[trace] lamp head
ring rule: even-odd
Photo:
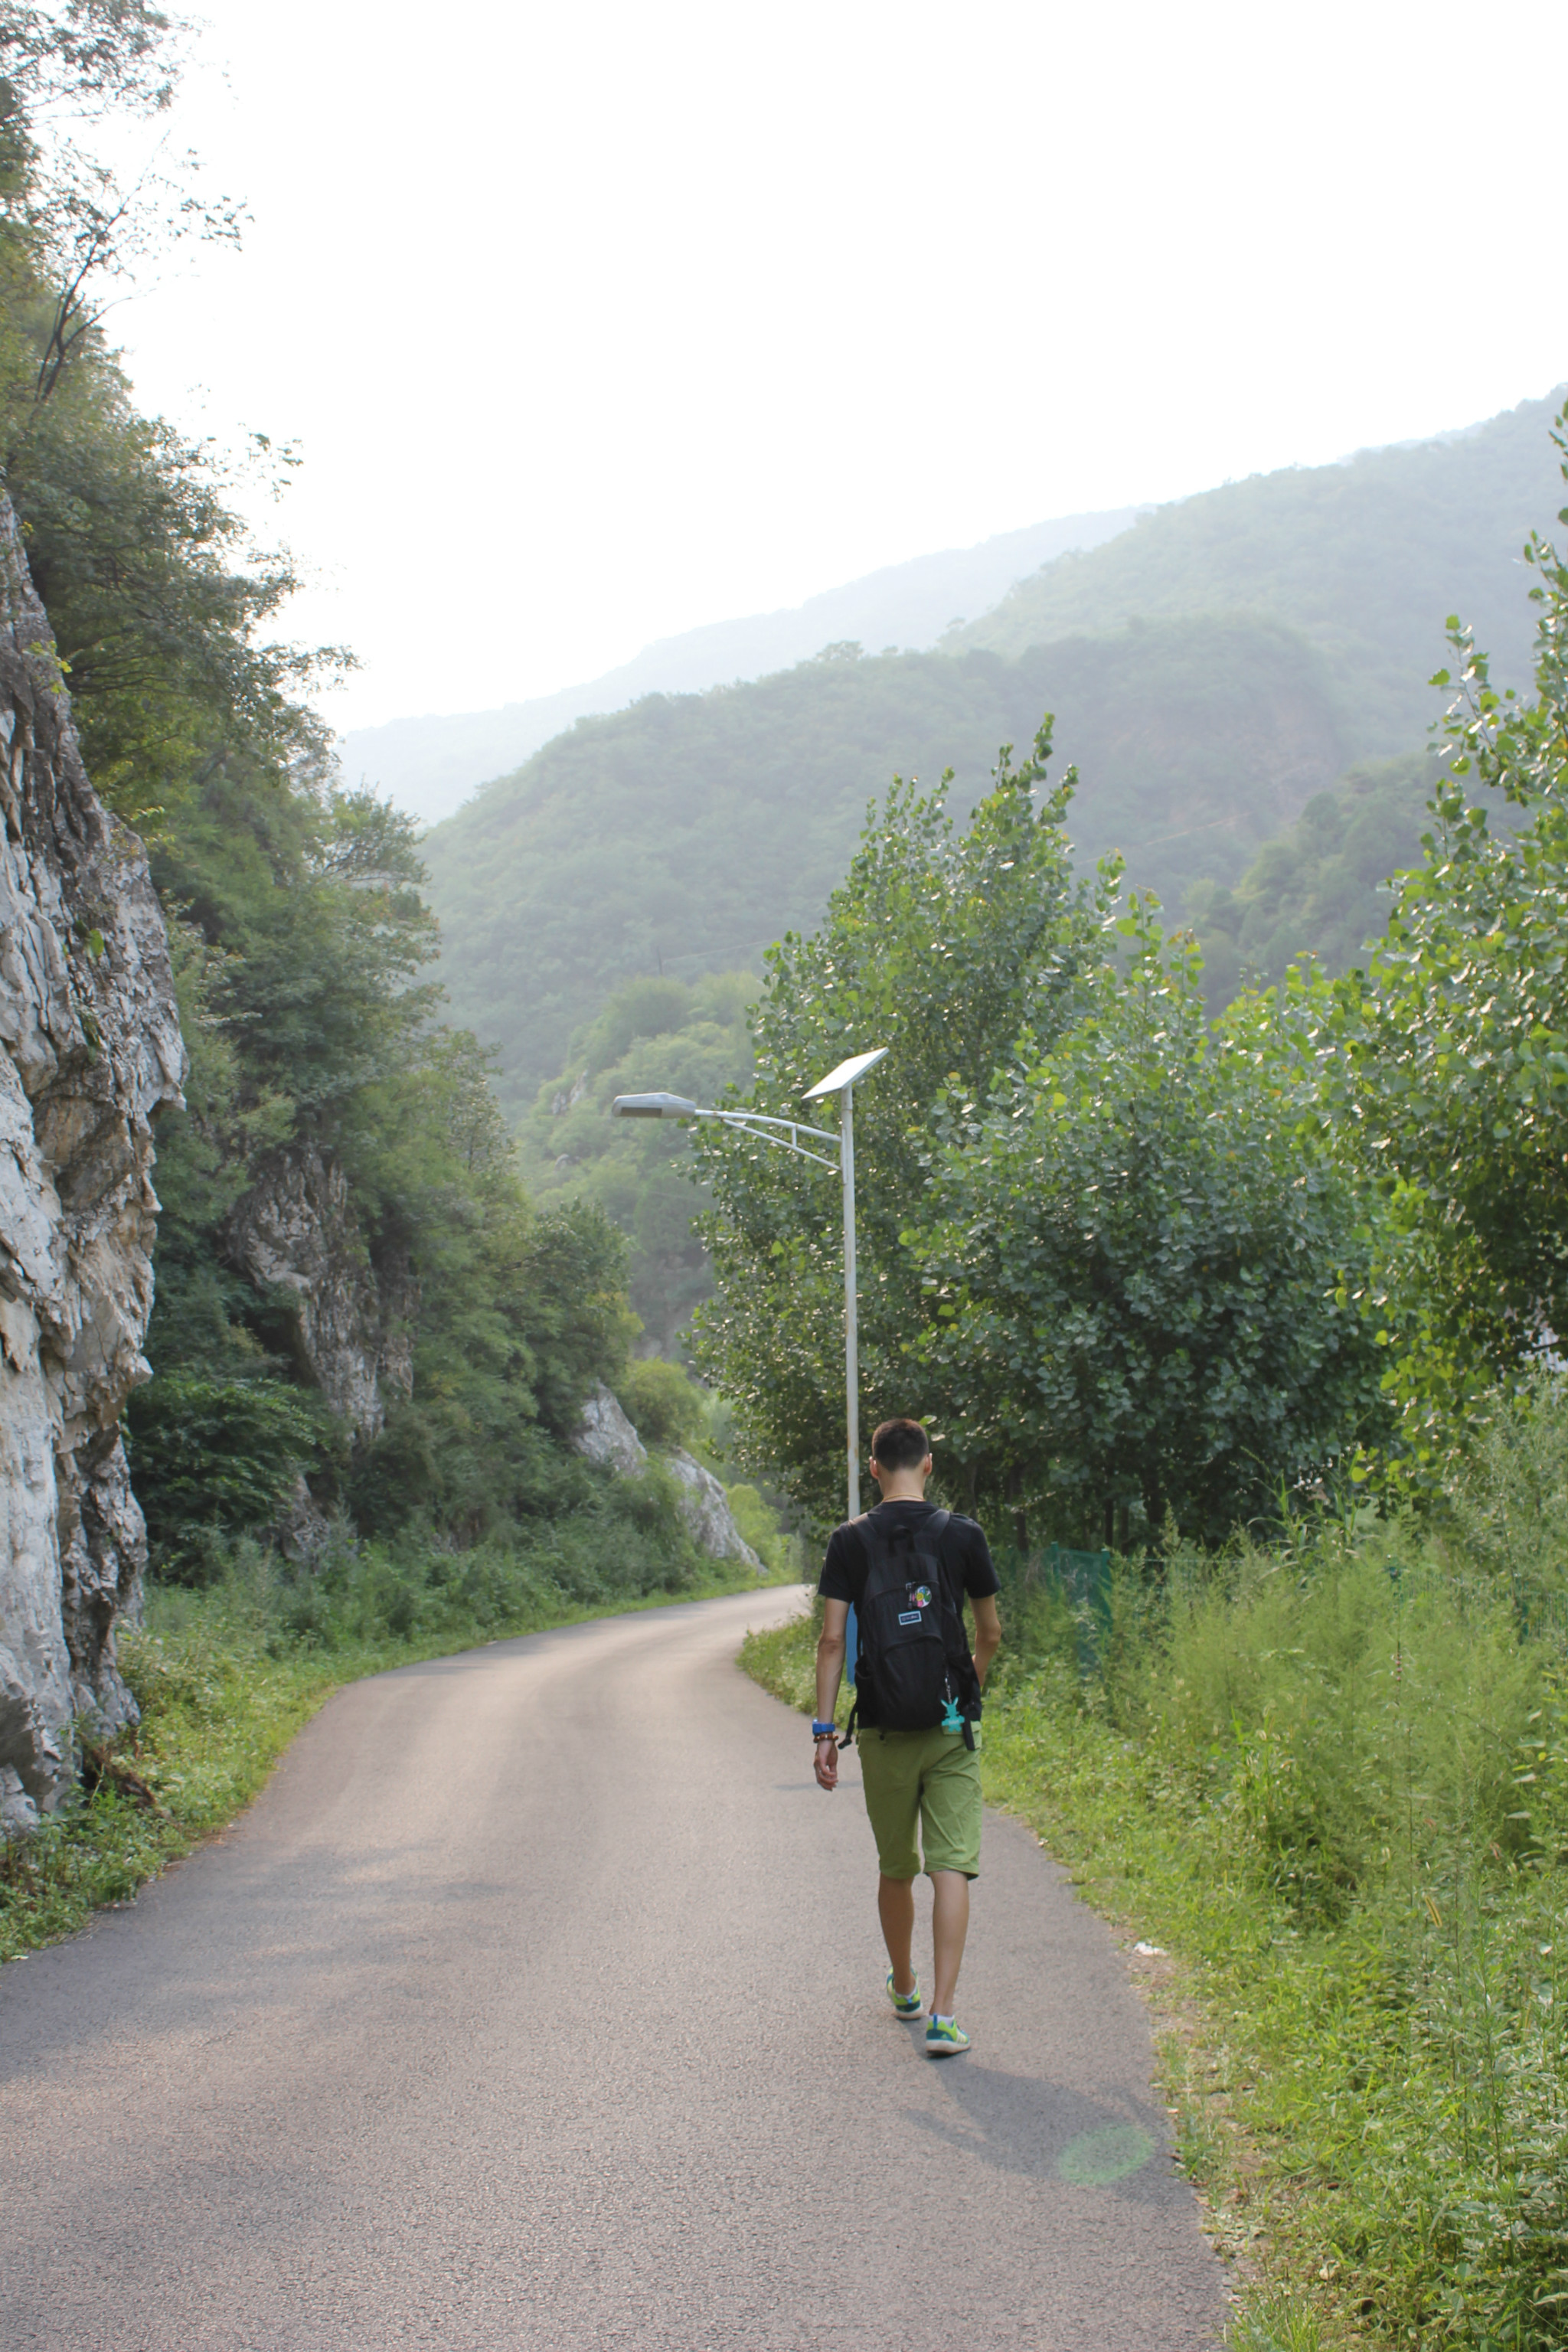
[[[611,1106],[611,1116],[622,1118],[678,1118],[696,1116],[700,1108],[693,1102],[668,1092],[660,1092],[624,1095],[616,1097]]]

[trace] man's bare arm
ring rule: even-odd
[[[988,1670],[1001,1643],[1002,1634],[995,1596],[972,1597],[971,1602],[975,1628],[973,1657],[978,1678],[983,1686]]]
[[[845,1662],[848,1602],[828,1598],[824,1604],[824,1621],[816,1649],[816,1717],[819,1722],[832,1722]],[[837,1783],[837,1750],[835,1742],[822,1739],[815,1746],[815,1770],[818,1784],[830,1791]]]

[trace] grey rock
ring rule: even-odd
[[[419,1288],[405,1264],[375,1265],[368,1251],[343,1168],[335,1156],[313,1145],[279,1150],[230,1215],[226,1232],[226,1255],[258,1287],[288,1295],[293,1310],[293,1333],[299,1369],[362,1442],[375,1438],[384,1426],[388,1391],[408,1397],[413,1391],[413,1339],[419,1308]]]
[[[637,1432],[611,1391],[602,1383],[596,1383],[583,1409],[582,1423],[573,1441],[576,1450],[591,1461],[625,1477],[640,1475],[648,1457]]]
[[[560,1117],[584,1098],[589,1087],[591,1073],[584,1071],[568,1088],[557,1089],[551,1099],[551,1115]]]
[[[682,1514],[691,1536],[704,1552],[715,1559],[740,1559],[760,1577],[765,1573],[763,1563],[742,1538],[722,1484],[687,1452],[678,1449],[668,1456],[668,1467],[683,1487]]]
[[[668,1457],[668,1466],[681,1487],[680,1508],[688,1530],[700,1549],[714,1559],[741,1559],[760,1576],[765,1573],[764,1566],[740,1535],[722,1484],[686,1452],[678,1449]],[[603,1383],[597,1383],[584,1405],[581,1425],[574,1440],[577,1451],[590,1460],[623,1477],[641,1476],[649,1459],[646,1448],[616,1397]]]
[[[117,1428],[100,1432],[77,1454],[78,1483],[62,1487],[58,1522],[62,1580],[62,1617],[72,1669],[74,1707],[99,1739],[107,1738],[135,1719],[136,1710],[116,1672],[107,1672],[117,1622],[140,1614],[141,1576],[146,1559],[146,1525],[132,1489],[123,1446]]]
[[[0,1849],[10,1840],[26,1837],[37,1824],[37,1810],[32,1800],[26,1795],[16,1769],[0,1765]]]
[[[294,1562],[314,1563],[331,1538],[332,1526],[313,1497],[304,1475],[300,1475],[273,1527],[279,1547],[288,1559]]]
[[[32,586],[12,509],[0,492],[0,1812],[10,1826],[57,1804],[70,1782],[74,1716],[110,1730],[135,1716],[115,1661],[116,1627],[138,1611],[146,1541],[118,1431],[125,1397],[148,1370],[142,1352],[152,1298],[153,1115],[179,1101],[185,1065],[163,919],[140,840],[107,813],[86,778],[47,617]]]

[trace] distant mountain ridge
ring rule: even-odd
[[[843,646],[760,679],[698,693],[658,693],[560,734],[430,835],[426,851],[453,1013],[501,1052],[503,1099],[517,1113],[566,1065],[571,1039],[622,981],[659,971],[684,979],[759,961],[786,925],[814,927],[851,855],[867,803],[897,770],[931,781],[951,761],[957,814],[973,805],[1000,741],[1026,744],[1044,709],[1056,711],[1058,754],[1082,770],[1068,830],[1080,860],[1121,848],[1132,881],[1154,887],[1173,912],[1200,914],[1217,940],[1232,918],[1213,892],[1238,889],[1265,842],[1287,834],[1312,800],[1359,762],[1418,751],[1447,698],[1426,682],[1445,657],[1444,616],[1454,610],[1474,621],[1501,682],[1527,685],[1534,615],[1520,548],[1531,526],[1550,532],[1563,496],[1544,400],[1439,442],[1367,455],[1342,466],[1255,478],[1157,511],[1090,551],[1051,560],[985,617],[925,652],[862,655]],[[1234,910],[1237,958],[1271,908],[1256,892]],[[1345,853],[1357,866],[1377,854],[1363,825]]]
[[[816,654],[832,642],[858,641],[868,652],[931,647],[955,623],[988,612],[1015,583],[1066,551],[1092,548],[1128,528],[1138,509],[1125,509],[1058,518],[995,536],[977,545],[921,556],[814,596],[797,607],[709,625],[650,644],[628,662],[595,679],[547,696],[479,713],[402,719],[344,734],[339,750],[349,782],[368,782],[429,824],[451,816],[479,786],[514,769],[580,718],[612,713],[650,693],[689,693],[777,672]]]
[[[1458,611],[1492,656],[1496,682],[1528,685],[1535,622],[1521,550],[1531,528],[1549,530],[1563,493],[1548,427],[1565,388],[1435,440],[1362,452],[1334,466],[1275,470],[1142,512],[1124,533],[1089,551],[1065,552],[1009,590],[996,608],[955,635],[946,649],[974,646],[1015,657],[1030,646],[1206,612],[1262,616],[1298,630],[1328,656],[1336,714],[1359,759],[1396,755],[1415,746],[1436,712],[1426,681],[1445,658],[1444,619]]]

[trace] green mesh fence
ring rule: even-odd
[[[1078,1664],[1080,1675],[1092,1674],[1099,1663],[1101,1642],[1110,1626],[1111,1609],[1111,1555],[1109,1550],[1089,1551],[1074,1550],[1054,1544],[1047,1548],[1041,1564],[1042,1575],[1073,1608],[1077,1629]]]
[[[1544,1587],[1524,1578],[1468,1579],[1420,1568],[1409,1569],[1395,1561],[1388,1563],[1388,1575],[1396,1591],[1405,1598],[1441,1597],[1456,1607],[1462,1620],[1468,1610],[1490,1611],[1505,1597],[1512,1610],[1521,1640],[1543,1640],[1560,1647],[1568,1647],[1568,1593]]]

